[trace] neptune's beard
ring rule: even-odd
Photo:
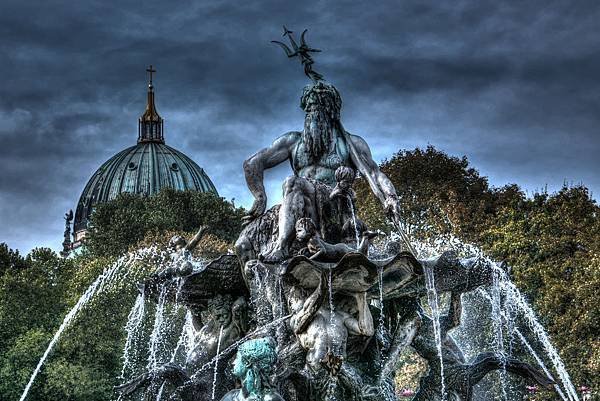
[[[324,110],[317,109],[307,112],[305,119],[304,128],[302,135],[302,139],[305,145],[305,150],[311,161],[319,160],[322,155],[329,151],[331,142],[334,135],[334,122],[327,114]]]

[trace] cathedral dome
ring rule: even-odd
[[[114,199],[121,193],[140,194],[146,196],[154,195],[164,188],[172,188],[176,190],[187,190],[217,193],[216,189],[208,176],[201,167],[183,153],[165,144],[163,134],[163,120],[158,114],[155,107],[153,85],[150,77],[146,109],[138,121],[138,144],[118,153],[105,162],[92,176],[86,185],[80,197],[75,214],[74,225],[74,247],[78,246],[86,231],[89,220],[95,206]],[[155,72],[150,68],[150,73]]]

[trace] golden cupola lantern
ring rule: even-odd
[[[156,110],[155,101],[154,89],[152,80],[153,74],[156,71],[151,64],[146,71],[149,73],[149,79],[146,109],[139,119],[138,130],[138,143],[149,142],[153,142],[164,143],[163,128],[163,120]]]

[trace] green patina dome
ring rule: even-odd
[[[172,188],[176,190],[187,190],[217,193],[216,188],[202,168],[186,155],[164,143],[163,128],[163,120],[158,114],[155,107],[152,81],[150,81],[146,109],[139,120],[138,139],[137,145],[128,148],[118,153],[105,162],[92,176],[86,185],[80,197],[75,214],[74,225],[74,239],[77,244],[85,235],[89,219],[96,205],[114,199],[121,193],[128,193],[139,194],[147,196],[157,194],[162,188]]]

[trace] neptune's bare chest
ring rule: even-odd
[[[320,179],[320,176],[327,176],[324,181],[329,181],[338,167],[350,165],[350,157],[347,145],[342,138],[336,138],[335,142],[330,145],[329,149],[324,152],[316,158],[301,139],[292,152],[292,165],[295,173],[301,176],[309,176],[306,178],[313,178]],[[313,177],[316,173],[318,175]]]

